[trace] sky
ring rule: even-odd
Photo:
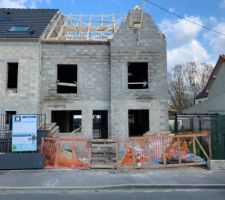
[[[224,49],[225,45],[225,0],[149,0],[185,18],[201,25],[209,27],[224,34],[222,35],[204,29],[190,23],[182,19],[180,19],[145,2],[144,6],[145,12],[149,13],[161,31],[166,35],[167,43],[167,53],[168,69],[172,68],[175,64],[181,64],[194,61],[198,63],[208,63],[215,65],[219,55],[225,53]],[[62,0],[0,0],[0,7],[27,8],[57,8],[65,14],[113,14],[111,13],[125,14],[136,5],[142,5],[142,0]]]

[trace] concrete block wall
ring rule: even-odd
[[[118,31],[111,42],[61,42],[0,42],[0,95],[1,99],[0,108],[0,112],[11,111],[16,111],[19,113],[47,113],[47,122],[51,122],[51,112],[55,110],[82,110],[82,134],[87,137],[92,137],[92,132],[93,110],[108,110],[108,126],[109,137],[124,136],[128,136],[128,109],[149,109],[149,126],[151,131],[168,130],[167,80],[166,57],[166,43],[164,37],[159,31],[149,15],[144,13],[143,20],[143,24],[139,30],[129,26],[128,20],[122,23]],[[77,94],[57,94],[57,64],[77,64],[77,70],[78,83]],[[136,89],[128,89],[128,62],[148,62],[148,72],[149,88],[140,90]],[[7,72],[7,62],[19,62],[18,93],[14,94],[6,94]]]
[[[109,43],[95,44],[87,44],[89,45],[81,44],[56,44],[42,44],[42,64],[41,85],[42,83],[41,102],[42,112],[47,114],[47,120],[51,122],[51,111],[56,110],[82,110],[82,132],[84,136],[92,137],[92,130],[93,110],[108,110],[109,116],[109,123],[110,121],[110,76],[109,53]],[[77,90],[77,94],[57,94],[57,64],[77,64],[77,82],[78,86]],[[110,133],[110,122],[109,125],[109,135]]]
[[[17,111],[17,113],[22,113],[26,114],[37,113],[39,112],[39,81],[40,73],[39,75],[40,69],[40,48],[38,42],[29,42],[25,41],[23,42],[0,42],[0,87],[0,113],[5,113],[5,111]],[[8,69],[7,62],[18,62],[18,89],[17,93],[10,93],[12,94],[7,93],[7,85]]]
[[[111,43],[111,113],[111,131],[114,136],[128,136],[128,109],[149,109],[150,130],[153,131],[168,130],[168,108],[167,77],[166,50],[166,42],[163,35],[161,34],[149,15],[144,13],[143,19],[143,23],[140,30],[129,26],[129,15],[125,22],[121,24],[120,28],[114,37],[113,41]],[[148,62],[148,71],[149,89],[128,89],[128,62]]]

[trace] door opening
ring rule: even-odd
[[[93,111],[93,139],[108,139],[108,111],[99,111],[95,110],[97,111]]]
[[[55,122],[59,127],[59,131],[62,132],[71,132],[75,131],[77,132],[81,132],[82,116],[82,111],[80,110],[71,110],[67,111],[52,111],[52,122]]]
[[[148,131],[149,131],[149,110],[128,110],[128,121],[129,133],[129,137],[139,136],[143,136],[144,133]]]

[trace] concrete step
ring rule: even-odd
[[[114,164],[107,164],[103,163],[100,163],[96,164],[92,164],[91,167],[93,169],[115,169],[116,167],[116,165]]]

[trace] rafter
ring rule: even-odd
[[[113,14],[115,15],[77,15],[63,16],[64,21],[63,25],[59,23],[61,18],[61,15],[57,20],[47,36],[44,40],[54,41],[54,40],[58,41],[63,40],[74,41],[72,40],[79,41],[106,41],[111,40],[118,29],[121,22],[125,19],[125,15],[117,15]],[[55,30],[57,27],[58,31]]]

